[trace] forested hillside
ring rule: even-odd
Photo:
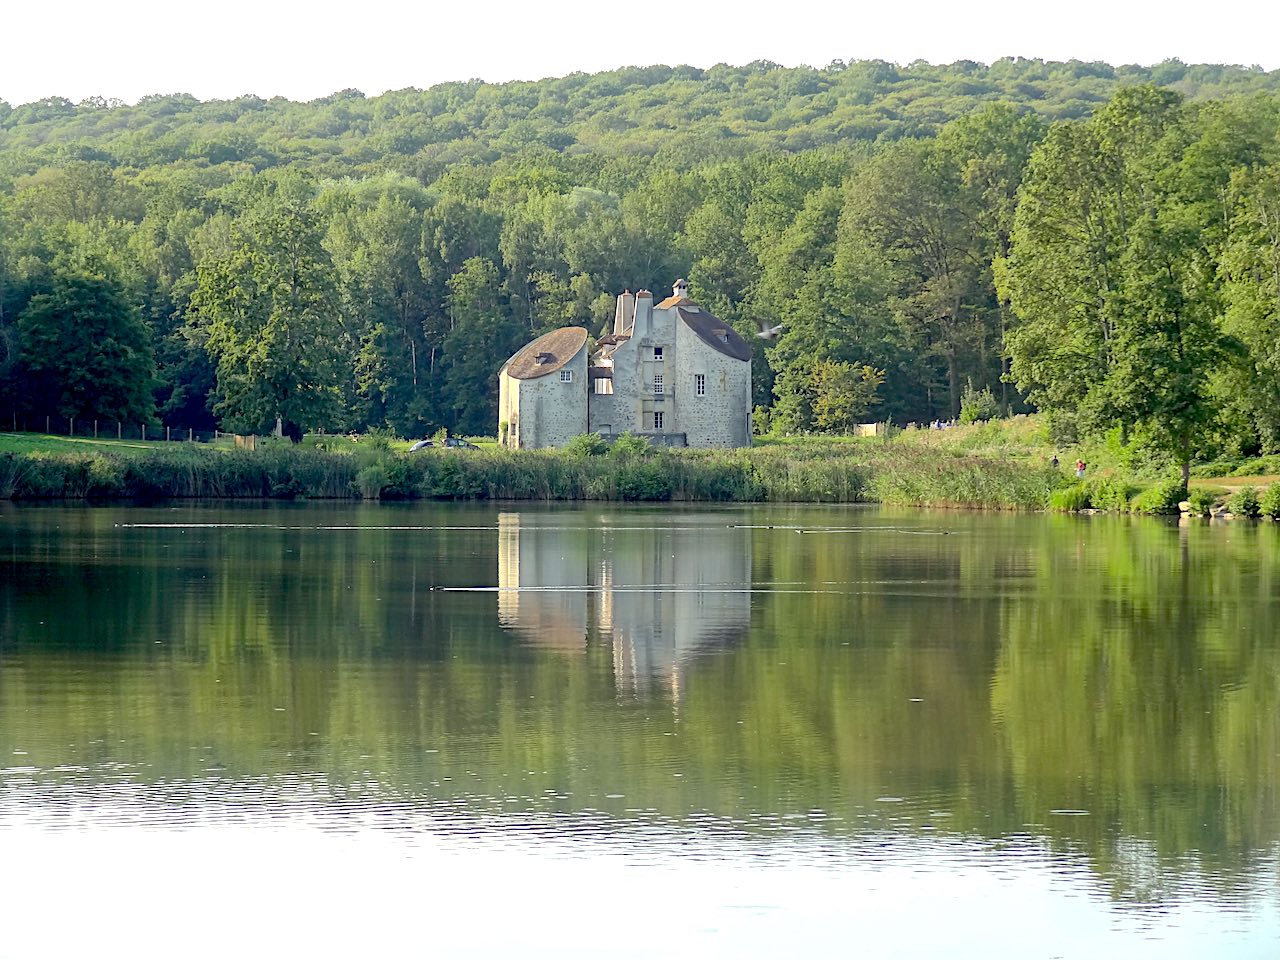
[[[0,419],[56,415],[258,430],[280,418],[302,428],[493,433],[496,369],[530,336],[568,322],[599,330],[623,288],[663,290],[676,276],[688,276],[693,297],[749,334],[761,323],[784,324],[776,342],[756,341],[758,422],[785,431],[840,431],[864,416],[921,421],[1039,405],[1066,431],[1116,428],[1179,460],[1214,447],[1271,448],[1280,442],[1275,359],[1280,242],[1275,232],[1280,72],[1168,62],[1152,68],[1007,60],[992,65],[861,62],[791,69],[770,65],[635,68],[526,83],[456,83],[369,98],[350,90],[308,104],[252,97],[203,103],[182,95],[149,97],[135,106],[51,99],[0,111]]]
[[[202,103],[187,95],[155,95],[132,107],[101,99],[74,104],[56,97],[14,108],[0,100],[0,173],[13,177],[69,155],[131,167],[249,164],[254,170],[300,163],[316,176],[366,175],[392,169],[429,182],[458,160],[491,162],[539,147],[579,155],[655,157],[680,168],[765,150],[799,152],[830,145],[925,136],[987,103],[1005,101],[1029,108],[1048,121],[1086,117],[1122,86],[1152,83],[1196,100],[1280,89],[1280,73],[1217,65],[1187,65],[1175,60],[1148,67],[1008,58],[990,66],[964,61],[942,67],[921,62],[902,67],[880,61],[836,62],[823,69],[782,67],[766,62],[709,68],[652,66],[529,82],[487,84],[477,80],[392,92],[371,99],[352,89],[306,103],[252,96]]]

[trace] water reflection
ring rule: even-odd
[[[378,875],[377,836],[431,852],[432,871],[467,874],[468,856],[489,856],[496,875],[555,856],[581,861],[574,879],[604,891],[608,862],[654,870],[627,893],[658,898],[696,863],[773,879],[753,902],[763,910],[804,910],[790,886],[805,871],[824,873],[876,904],[938,897],[981,956],[1119,953],[1107,932],[1128,923],[1163,949],[1192,929],[1203,932],[1198,955],[1254,956],[1280,938],[1280,529],[1273,525],[1175,527],[1151,521],[789,508],[659,509],[322,506],[137,510],[0,507],[0,834],[36,836],[29,854],[5,859],[21,879],[50,851],[45,835],[197,830],[228,838],[257,870],[253,832],[309,830],[298,846],[359,838],[342,856]],[[892,921],[865,912],[861,931],[833,912],[804,929],[887,943],[909,920],[900,908]],[[999,940],[1021,908],[1056,919],[1075,949],[1055,950],[1053,938]],[[0,899],[39,911],[19,880]],[[164,876],[175,866],[158,853],[139,868]],[[705,909],[723,919],[731,896]],[[1086,945],[1074,930],[1102,931]],[[301,868],[284,881],[308,886]]]
[[[605,516],[597,522],[567,524],[553,516],[507,512],[498,514],[498,620],[532,646],[582,653],[594,639],[611,649],[615,684],[620,693],[641,694],[661,685],[679,702],[683,667],[699,654],[742,641],[750,625],[751,601],[752,543],[749,528],[721,520],[697,523],[698,517],[648,524]]]

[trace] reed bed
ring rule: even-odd
[[[873,441],[768,446],[734,450],[648,450],[633,446],[590,457],[564,451],[430,450],[409,454],[382,448],[344,452],[281,445],[253,451],[197,447],[165,448],[125,457],[111,453],[0,453],[0,497],[19,499],[116,499],[146,501],[189,498],[230,499],[385,499],[802,502],[878,502],[907,505],[1031,509],[1047,508],[1052,492],[1065,482],[1057,471],[1023,462]]]

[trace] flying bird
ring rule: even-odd
[[[774,326],[770,326],[761,321],[758,321],[759,326],[758,337],[765,340],[775,340],[780,334],[783,328],[784,324],[780,323]]]

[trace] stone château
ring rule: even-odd
[[[590,352],[586,328],[564,326],[530,342],[507,361],[500,371],[499,438],[504,446],[525,449],[558,447],[580,434],[597,432],[608,439],[629,432],[668,446],[715,447],[748,446],[751,441],[751,345],[730,326],[690,301],[685,280],[676,280],[672,296],[656,304],[648,290],[618,296],[613,327]]]

